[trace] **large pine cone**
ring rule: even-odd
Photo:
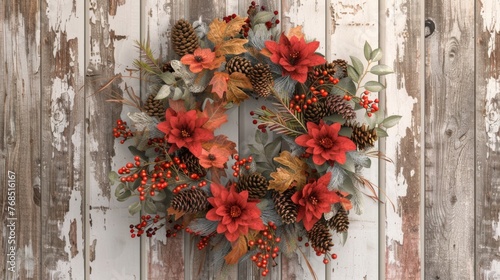
[[[195,189],[190,189],[183,191],[179,193],[173,197],[171,203],[171,207],[175,210],[182,212],[189,213],[195,213],[207,210],[209,206],[208,197],[206,193],[202,190],[198,188],[193,188]]]
[[[318,252],[323,253],[327,253],[331,248],[334,245],[332,241],[332,235],[327,225],[322,221],[318,221],[311,230],[306,233],[313,249]]]
[[[333,229],[340,233],[345,232],[348,230],[349,225],[349,221],[347,212],[342,208],[336,213],[336,215],[335,216],[331,218],[328,222],[328,226],[332,229]]]
[[[239,178],[237,186],[238,192],[246,190],[249,192],[249,199],[259,199],[265,197],[267,192],[268,182],[266,178],[259,173],[253,173],[249,175],[243,175]]]
[[[343,119],[348,120],[353,119],[357,116],[354,110],[349,103],[346,102],[342,96],[334,94],[330,94],[326,97],[325,102],[325,106],[327,111],[328,111],[327,115],[330,115],[337,114],[341,115]]]
[[[357,146],[359,150],[363,150],[367,147],[373,147],[375,142],[377,139],[377,135],[376,130],[375,128],[371,129],[365,124],[360,124],[356,122],[348,122],[345,126],[349,127],[353,130],[351,135],[351,139]]]
[[[178,21],[173,27],[171,33],[171,38],[174,50],[178,55],[182,57],[186,54],[192,54],[199,46],[199,42],[193,27],[188,21],[182,19]]]
[[[165,118],[165,111],[166,109],[164,105],[164,101],[162,100],[155,100],[157,93],[151,93],[148,97],[144,104],[143,109],[149,116],[159,118],[160,120],[164,120]]]
[[[298,211],[298,206],[291,199],[292,195],[296,192],[296,188],[291,188],[281,193],[277,191],[273,191],[273,200],[275,205],[275,209],[282,219],[284,224],[291,224],[296,222]]]
[[[248,75],[252,68],[252,66],[249,60],[245,58],[239,56],[235,56],[229,60],[226,65],[226,69],[228,72],[228,74],[232,74],[234,72],[239,72]]]
[[[271,89],[273,84],[273,78],[270,70],[270,66],[266,64],[259,63],[253,67],[249,73],[249,78],[252,85],[254,91],[258,96],[263,97],[267,97],[271,93]]]

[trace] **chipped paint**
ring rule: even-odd
[[[486,90],[485,113],[485,129],[487,136],[487,140],[486,145],[489,147],[490,151],[488,151],[486,156],[488,159],[491,151],[496,152],[500,150],[500,81],[493,78],[489,78],[486,84]]]
[[[480,13],[483,20],[483,24],[484,30],[490,33],[490,38],[488,44],[488,54],[490,58],[496,49],[496,34],[500,33],[500,20],[498,20],[497,14],[500,9],[500,1],[496,0],[482,0],[481,11]]]

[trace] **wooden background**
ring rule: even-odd
[[[326,266],[314,254],[308,253],[318,279],[498,279],[500,275],[500,3],[496,0],[436,0],[432,1],[402,0],[371,1],[367,0],[270,0],[259,3],[280,12],[282,30],[303,24],[307,37],[321,41],[321,51],[330,60],[355,55],[361,58],[364,41],[384,49],[384,63],[393,67],[397,74],[386,77],[387,91],[381,98],[386,105],[388,114],[403,115],[399,125],[389,130],[390,137],[380,143],[380,149],[394,160],[394,164],[381,162],[372,169],[369,177],[379,185],[396,207],[366,201],[365,213],[352,221],[347,246],[342,247],[337,240],[334,250],[340,257]],[[137,222],[137,217],[128,217],[127,204],[117,202],[107,181],[107,173],[123,164],[128,154],[112,137],[111,130],[117,118],[126,116],[127,108],[104,102],[105,96],[93,93],[111,76],[120,73],[127,76],[137,54],[134,41],[148,39],[158,55],[166,59],[174,57],[168,42],[170,26],[180,18],[208,20],[234,13],[245,14],[250,0],[77,0],[71,1],[49,0],[30,1],[2,0],[0,8],[0,199],[2,225],[0,239],[1,260],[5,259],[7,250],[7,171],[16,172],[16,272],[8,272],[5,260],[0,265],[2,279],[191,279],[197,270],[196,249],[187,238],[141,240],[129,238],[128,225]],[[297,254],[283,259],[267,279],[312,279],[301,255]],[[247,113],[255,103],[249,102],[238,110],[232,110],[228,132],[239,126],[239,133],[230,136],[243,150],[254,130],[247,118]],[[259,279],[251,264],[242,263],[228,275],[227,279]],[[142,85],[135,79],[125,79],[112,89],[121,95],[128,86],[139,93]],[[210,279],[215,273],[205,266],[201,279]]]

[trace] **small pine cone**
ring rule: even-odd
[[[334,245],[332,241],[332,235],[327,225],[324,222],[320,221],[313,226],[311,230],[306,233],[310,242],[311,246],[315,251],[326,254],[331,248]]]
[[[245,58],[239,56],[235,56],[229,60],[226,65],[226,69],[229,75],[233,73],[234,72],[239,72],[248,75],[250,71],[252,68],[252,66],[249,60]]]
[[[187,213],[194,213],[207,210],[209,206],[208,197],[206,193],[202,190],[198,188],[190,189],[181,192],[175,195],[172,199],[171,203],[171,207],[175,210]]]
[[[359,150],[362,150],[366,148],[364,147],[373,147],[374,144],[377,139],[377,135],[376,130],[375,128],[371,129],[365,124],[360,124],[356,122],[352,123],[353,122],[349,122],[344,125],[352,129],[351,139],[357,146]]]
[[[192,26],[188,21],[182,19],[178,21],[173,27],[171,33],[171,38],[174,50],[178,55],[182,57],[186,54],[191,54],[199,47],[199,43],[198,38]]]
[[[185,149],[181,149],[179,156],[180,161],[186,165],[186,169],[188,170],[189,174],[196,174],[200,177],[204,177],[207,173],[205,168],[202,167],[199,163],[199,159],[195,156],[188,150],[184,148]]]
[[[348,120],[353,119],[357,116],[354,110],[350,104],[346,102],[342,96],[334,94],[331,94],[326,97],[325,102],[327,112],[328,111],[327,115],[338,114],[342,116],[342,118]]]
[[[175,72],[175,71],[172,66],[170,61],[167,62],[162,65],[162,71],[165,72],[171,72],[171,73]]]
[[[259,173],[253,173],[249,175],[243,175],[239,177],[237,188],[239,192],[246,190],[249,192],[249,199],[259,199],[265,197],[267,192],[268,182],[266,178]]]
[[[308,73],[308,78],[311,82],[317,79],[322,79],[328,82],[330,76],[334,78],[341,79],[347,76],[347,61],[340,59],[331,62],[320,65],[314,67],[312,71]],[[327,71],[325,76],[324,71]]]
[[[326,116],[328,112],[326,106],[326,105],[324,100],[318,100],[317,102],[313,103],[310,104],[304,112],[304,120],[306,123],[309,122],[313,122],[317,124],[318,124],[321,119]]]
[[[271,88],[273,84],[273,78],[270,70],[270,66],[266,64],[259,63],[252,68],[249,73],[249,78],[253,88],[254,92],[258,94],[261,97],[267,97],[271,92]]]
[[[348,230],[349,225],[349,221],[347,212],[342,208],[340,208],[336,215],[330,219],[327,223],[330,228],[340,233],[345,232]]]
[[[144,104],[143,109],[143,111],[147,113],[149,116],[153,117],[157,117],[161,120],[165,120],[165,111],[166,109],[164,105],[164,101],[162,100],[155,100],[157,93],[151,93],[148,97]]]
[[[273,191],[273,199],[277,213],[282,217],[283,223],[287,224],[291,224],[296,222],[296,218],[298,213],[298,209],[297,204],[294,203],[291,198],[294,193],[296,192],[296,188],[291,188],[281,193],[277,191]]]

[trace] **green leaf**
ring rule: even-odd
[[[354,82],[358,82],[359,78],[359,75],[353,66],[349,65],[347,67],[347,71],[348,75]]]
[[[154,99],[157,100],[165,99],[166,98],[170,95],[171,91],[170,90],[170,86],[166,85],[163,85],[158,92]]]
[[[332,87],[331,92],[332,94],[336,94],[342,96],[344,96],[347,92],[351,94],[351,95],[355,95],[356,93],[356,86],[353,81],[351,77],[346,77],[342,79],[337,84]]]
[[[154,196],[151,196],[151,199],[154,201],[161,201],[166,198],[166,193],[162,190],[158,191],[156,191]]]
[[[383,56],[382,51],[380,48],[376,48],[378,49],[373,50],[370,56],[371,61],[374,62],[375,62],[379,61],[382,57]]]
[[[157,212],[157,208],[153,201],[151,199],[147,199],[144,204],[144,211],[149,214],[156,214]]]
[[[377,127],[376,129],[377,137],[380,138],[387,137],[388,135],[386,131],[384,129]]]
[[[341,116],[343,115],[338,114],[334,114],[323,118],[324,121],[331,124],[332,123],[340,123],[342,125],[347,121]]]
[[[250,144],[248,144],[248,147],[251,153],[255,155],[259,154],[260,152],[254,145]]]
[[[183,92],[180,88],[176,87],[175,86],[174,93],[172,99],[173,101],[178,100],[182,98],[183,96]]]
[[[111,171],[108,175],[108,178],[111,185],[115,184],[118,180],[119,182],[119,176],[115,171]]]
[[[278,137],[273,141],[265,146],[264,149],[265,155],[270,159],[276,157],[281,149],[281,137]]]
[[[385,75],[389,74],[394,73],[394,72],[391,67],[388,66],[383,64],[381,64],[373,66],[370,70],[371,73],[379,76],[381,75]]]
[[[363,87],[367,90],[373,92],[378,92],[384,89],[385,87],[384,85],[376,81],[368,81]]]
[[[175,75],[174,77],[173,73],[167,71],[159,75],[159,76],[167,85],[171,85],[175,83]]]
[[[124,183],[120,183],[120,185],[119,183],[115,189],[115,197],[118,197],[122,195],[127,189],[125,184]]]
[[[142,159],[146,161],[150,160],[147,157],[145,152],[143,151],[138,150],[135,146],[128,146],[129,151],[135,156],[139,156]]]
[[[386,128],[389,128],[395,126],[399,121],[402,117],[403,116],[397,115],[393,115],[384,119],[381,124]]]
[[[117,201],[122,202],[126,201],[130,196],[131,198],[132,192],[130,190],[126,190],[118,196],[116,197]]]
[[[264,145],[267,143],[268,139],[268,134],[259,130],[256,130],[255,139],[256,143],[258,143]]]
[[[137,201],[135,202],[130,205],[129,204],[128,211],[129,209],[129,214],[133,216],[134,215],[140,211],[141,209],[141,205],[140,201]]]
[[[353,129],[349,127],[342,127],[339,132],[338,135],[344,136],[347,137],[351,137]]]
[[[371,56],[372,49],[370,45],[367,41],[365,41],[364,48],[364,54],[365,58],[367,61],[370,60],[370,56]]]
[[[258,24],[265,23],[269,21],[275,16],[273,12],[269,11],[260,11],[254,16],[252,22],[252,26],[254,26]]]
[[[362,61],[357,58],[353,56],[350,56],[353,66],[357,73],[360,75],[364,72],[364,67]]]

